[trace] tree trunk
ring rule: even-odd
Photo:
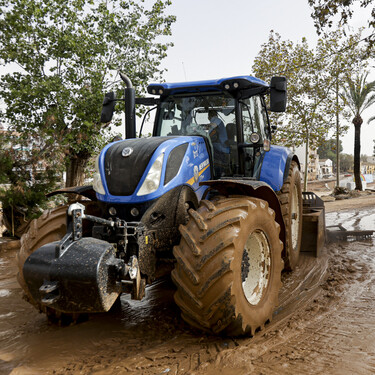
[[[339,94],[338,75],[336,78],[336,110],[335,108],[336,114],[336,186],[339,187],[340,185],[340,150],[339,135],[340,131],[339,116]]]
[[[360,115],[356,115],[356,116],[352,121],[355,127],[354,153],[354,177],[355,181],[356,189],[362,191],[362,184],[360,176],[360,132],[363,121]]]
[[[77,153],[70,149],[66,159],[66,164],[65,162],[66,170],[66,180],[65,187],[83,186],[85,177],[85,168],[88,162],[90,156],[89,153],[84,151]]]
[[[308,169],[309,163],[309,131],[307,130],[306,136],[306,140],[305,157],[305,163],[304,178],[304,182],[303,191],[306,192],[307,190],[308,175],[309,167]]]

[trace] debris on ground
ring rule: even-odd
[[[341,223],[337,225],[327,226],[326,229],[326,238],[328,242],[341,241],[356,240],[356,241],[369,239],[373,236],[374,230],[349,230],[345,229]]]

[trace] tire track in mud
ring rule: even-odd
[[[284,342],[278,343],[265,354],[253,362],[258,374],[328,374],[375,374],[375,299],[373,245],[366,243],[348,245],[350,250],[346,250],[347,246],[335,245],[336,249],[330,249],[333,253],[331,258],[326,281],[321,285],[323,294],[312,301],[311,309],[312,315],[307,307],[305,318],[301,318],[292,314],[290,318],[290,326],[284,330]]]
[[[0,326],[0,361],[0,374],[12,375],[37,374],[96,374],[204,374],[208,375],[227,374],[268,374],[348,374],[369,375],[375,373],[375,254],[374,242],[341,243],[328,245],[319,259],[304,253],[296,272],[283,274],[284,285],[280,294],[279,306],[274,315],[271,324],[252,338],[225,338],[203,335],[190,329],[181,319],[173,301],[173,285],[165,281],[154,285],[148,292],[147,301],[135,302],[123,297],[121,307],[118,311],[91,317],[89,321],[79,325],[63,328],[48,326],[41,315],[37,314],[29,305],[20,301],[19,288],[15,286],[15,276],[9,271],[1,277],[2,283],[12,286],[10,295],[0,298],[0,313],[5,314],[12,310],[12,319],[7,319],[6,325]]]
[[[334,245],[328,250],[333,253],[317,259],[304,254],[299,268],[292,274],[284,274],[284,285],[280,298],[280,305],[271,324],[262,332],[252,338],[220,338],[209,336],[197,336],[191,333],[188,327],[177,329],[174,337],[165,337],[165,342],[155,342],[136,353],[130,353],[120,360],[113,355],[102,353],[105,358],[100,365],[84,367],[91,374],[98,374],[99,367],[114,374],[128,373],[151,374],[169,373],[174,374],[215,374],[219,371],[224,374],[250,374],[287,374],[291,373],[316,374],[322,369],[323,373],[334,373],[334,364],[340,359],[340,351],[332,352],[338,344],[343,348],[342,354],[346,353],[345,341],[346,333],[341,333],[343,324],[348,318],[343,312],[338,319],[336,315],[344,302],[339,302],[350,282],[354,288],[355,278],[368,273],[366,266],[347,256],[344,246]],[[76,373],[77,365],[72,363],[57,374]],[[126,347],[126,339],[121,341],[120,346]],[[341,324],[334,324],[337,320]],[[152,328],[149,333],[155,332]],[[365,250],[369,245],[364,245]],[[363,303],[369,303],[368,299]]]

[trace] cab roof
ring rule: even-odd
[[[148,94],[164,96],[175,94],[183,94],[207,92],[213,92],[224,91],[233,92],[241,90],[253,89],[257,88],[266,91],[268,90],[269,86],[266,82],[252,76],[234,76],[236,77],[223,78],[210,80],[173,83],[154,83],[149,85],[147,89]]]

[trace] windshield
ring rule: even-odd
[[[212,94],[208,95],[182,96],[171,96],[165,101],[161,103],[157,125],[157,135],[163,136],[190,135],[200,135],[204,136],[209,144],[210,151],[213,159],[214,168],[213,172],[215,177],[230,176],[236,173],[238,163],[237,158],[235,114],[235,100],[228,95],[223,93],[216,95]]]
[[[158,124],[158,135],[162,136],[179,135],[203,135],[208,136],[212,129],[213,118],[218,125],[220,120],[224,126],[235,123],[235,102],[232,97],[222,94],[218,95],[204,95],[185,97],[181,97],[175,96],[169,97],[167,101],[161,103]]]

